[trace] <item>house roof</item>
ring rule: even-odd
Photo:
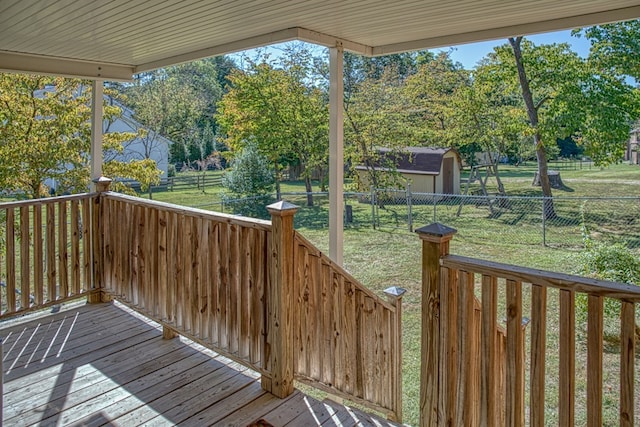
[[[375,170],[389,170],[390,163],[395,165],[397,172],[409,174],[428,175],[439,175],[441,168],[443,158],[449,152],[454,152],[459,160],[458,152],[451,148],[406,147],[399,152],[386,148],[379,148],[378,151],[381,155],[380,159],[375,166]],[[367,170],[366,166],[357,166],[356,170]]]
[[[372,56],[550,31],[591,25],[640,17],[640,0],[535,0],[462,0],[445,2],[440,0],[236,0],[214,1],[190,0],[66,0],[46,1],[1,0],[0,5],[0,70],[42,73],[110,80],[129,80],[134,73],[192,60],[290,40],[302,40],[326,46],[342,45],[346,50]]]

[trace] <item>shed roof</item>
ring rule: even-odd
[[[430,0],[236,0],[214,1],[192,0],[67,0],[45,1],[0,0],[0,69],[77,76],[107,80],[130,79],[134,73],[192,60],[290,40],[302,40],[326,46],[342,45],[346,50],[372,56],[557,30],[640,17],[640,0],[500,0],[464,0],[452,1]]]
[[[386,148],[379,148],[378,151],[381,155],[381,159],[375,166],[375,170],[388,170],[389,163],[395,164],[397,172],[409,174],[426,175],[439,175],[444,156],[449,152],[454,152],[459,161],[459,156],[456,150],[451,148],[406,147],[399,151],[397,151]],[[366,166],[357,166],[356,170],[366,170]]]

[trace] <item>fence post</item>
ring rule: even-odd
[[[376,229],[376,225],[375,208],[375,189],[372,185],[371,190],[371,198],[370,196],[371,203],[371,207],[372,221],[373,229]]]
[[[437,221],[437,200],[436,193],[434,193],[432,194],[433,206],[433,222],[436,223]]]
[[[392,332],[391,339],[393,343],[392,357],[394,361],[392,374],[393,380],[391,394],[392,392],[392,408],[395,417],[394,421],[402,422],[402,296],[406,293],[406,289],[394,286],[383,290],[389,303],[396,308],[394,323],[395,327]]]
[[[444,380],[444,369],[446,361],[441,358],[441,346],[446,344],[441,342],[440,331],[440,295],[444,291],[441,279],[440,258],[449,254],[449,242],[457,230],[438,223],[434,223],[416,230],[422,242],[422,302],[421,355],[420,400],[420,427],[435,426],[445,419],[439,409],[441,401],[445,401],[447,396],[443,395],[439,386]]]
[[[293,323],[294,285],[294,266],[293,262],[294,246],[294,235],[293,220],[298,207],[286,201],[280,201],[266,207],[272,217],[271,240],[268,257],[270,264],[270,279],[268,287],[265,291],[266,301],[266,334],[263,359],[264,367],[270,376],[263,375],[261,379],[262,388],[280,398],[284,398],[293,392],[294,367],[294,327]]]
[[[103,249],[104,241],[104,208],[101,193],[108,191],[112,180],[102,176],[93,180],[97,194],[93,201],[91,216],[92,250],[93,282],[91,286],[92,291],[88,296],[87,303],[98,303],[102,302],[102,295],[100,290],[103,286],[104,276],[104,253]]]
[[[407,181],[406,196],[408,212],[408,224],[409,232],[413,231],[412,210],[412,200],[411,183]]]
[[[546,211],[545,213],[547,199],[546,197],[542,197],[542,232],[543,246],[547,247],[546,246]]]

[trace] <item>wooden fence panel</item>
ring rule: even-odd
[[[242,220],[231,216],[144,200],[108,192],[105,196],[105,215],[112,224],[116,224],[104,241],[105,249],[117,248],[107,274],[110,278],[105,284],[105,290],[142,313],[169,328],[217,351],[236,361],[263,373],[268,370],[262,365],[265,331],[265,290],[268,284],[267,255],[269,224],[263,221]]]
[[[3,219],[3,242],[0,246],[0,269],[4,269],[5,281],[0,299],[0,318],[38,309],[65,301],[85,294],[88,288],[83,281],[82,271],[83,259],[92,253],[91,239],[83,239],[81,228],[83,223],[89,223],[90,209],[81,210],[80,206],[90,206],[91,200],[98,196],[87,194],[81,194],[53,198],[3,203],[0,203],[0,215]]]
[[[457,369],[451,367],[450,353],[441,348],[444,369],[440,376],[442,394],[438,396],[438,407],[444,409],[438,425],[475,425],[474,420],[459,412],[466,409],[463,401],[469,399],[468,388],[470,378],[460,378],[453,384],[451,372],[470,377],[477,364],[474,359],[470,365],[465,351],[475,352],[468,330],[472,322],[482,323],[482,332],[480,375],[481,386],[480,411],[480,425],[546,425],[545,405],[545,363],[547,351],[557,351],[558,365],[558,425],[575,425],[576,377],[576,337],[582,334],[576,334],[576,294],[582,293],[588,302],[586,340],[583,344],[587,355],[586,375],[580,381],[586,382],[586,425],[603,425],[603,327],[605,298],[618,299],[622,304],[620,333],[621,343],[620,366],[620,425],[634,425],[634,413],[637,403],[634,393],[635,363],[635,303],[640,301],[640,292],[633,286],[563,274],[530,269],[451,255],[441,256],[441,321],[440,336],[445,348],[453,341],[457,342],[452,354],[458,353]],[[553,350],[547,349],[547,288],[559,289],[558,346]],[[482,303],[477,309],[483,315],[472,320],[467,314],[467,297],[473,288],[469,285],[473,274],[482,274]],[[528,320],[523,317],[523,284],[531,290],[530,376],[525,375],[525,330]],[[497,298],[496,283],[505,283],[506,311],[506,331],[500,326],[496,327]],[[457,320],[468,325],[454,325],[454,329],[464,336],[453,339],[450,331],[453,317],[457,312]],[[453,401],[459,402],[456,412],[446,411]],[[529,387],[529,406],[525,400],[525,381]],[[497,330],[497,334],[490,338],[491,330]]]
[[[294,309],[295,335],[294,339],[296,352],[294,369],[297,379],[333,394],[347,398],[383,412],[394,418],[399,416],[401,395],[392,391],[401,377],[400,342],[393,334],[401,333],[400,325],[396,323],[396,307],[374,294],[318,250],[296,232],[294,251],[295,300]]]

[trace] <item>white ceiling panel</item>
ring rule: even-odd
[[[185,61],[293,39],[300,39],[331,46],[341,41],[345,49],[368,55],[377,55],[491,39],[584,26],[640,17],[640,0],[468,0],[449,1],[435,0],[217,0],[69,0],[47,1],[0,0],[0,70],[48,73],[107,79],[128,79],[133,73]]]

